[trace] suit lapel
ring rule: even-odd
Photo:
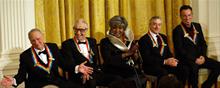
[[[165,43],[161,35],[159,33],[160,39],[162,42],[161,48],[158,47],[160,46],[156,43],[156,39],[155,41],[154,39],[150,33],[149,31],[147,35],[149,36],[149,37],[153,46],[153,48],[159,48],[159,52],[161,56],[163,55],[165,47],[168,45],[166,44]]]
[[[76,39],[74,38],[73,37],[73,41],[74,45],[73,43],[73,49],[76,49],[77,52],[81,54],[79,55],[84,58],[90,62],[91,63],[93,63],[93,58],[92,58],[94,54],[94,53],[91,47],[90,48],[90,44],[89,39],[86,39],[87,51],[88,49],[89,56],[85,56],[81,51]]]
[[[194,25],[192,24],[194,32],[193,38],[192,39],[189,35],[189,33],[187,33],[185,28],[184,28],[182,24],[180,24],[184,34],[184,38],[186,38],[190,40],[195,46],[196,44],[196,40],[198,32],[199,33],[196,29]]]

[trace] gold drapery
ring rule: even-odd
[[[179,13],[179,9],[181,5],[186,4],[190,4],[190,0],[35,0],[35,9],[36,23],[36,27],[41,29],[45,35],[46,42],[54,42],[60,45],[62,41],[64,41],[69,38],[73,37],[73,31],[72,27],[76,19],[82,18],[87,21],[89,25],[89,29],[86,36],[96,38],[98,42],[106,36],[106,32],[109,28],[108,24],[108,20],[115,15],[119,15],[123,16],[128,20],[129,26],[133,31],[136,39],[138,39],[145,34],[148,30],[149,19],[154,15],[160,16],[163,20],[162,33],[167,35],[169,39],[168,40],[172,47],[171,35],[172,30],[176,25],[180,23]]]

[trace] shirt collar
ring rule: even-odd
[[[45,50],[45,47],[41,50],[34,48],[35,52],[37,53],[41,52]]]
[[[79,41],[77,38],[75,38],[76,41],[74,42],[78,43]],[[82,40],[82,41],[79,42],[86,42],[86,40]]]
[[[149,31],[153,38],[156,39],[158,38],[156,36],[160,34],[156,34],[150,31]]]

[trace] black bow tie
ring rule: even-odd
[[[86,44],[86,42],[80,42],[79,40],[78,44]]]
[[[47,54],[46,50],[38,52],[38,55],[42,54],[40,53]]]

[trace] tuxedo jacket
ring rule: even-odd
[[[173,31],[173,40],[175,52],[175,56],[176,56],[178,60],[179,58],[181,62],[182,61],[186,63],[194,63],[197,57],[198,58],[200,56],[204,56],[206,59],[207,55],[206,57],[207,48],[206,41],[205,41],[201,27],[199,23],[195,23],[193,22],[192,24],[194,27],[196,31],[194,35],[194,39],[190,39],[189,35],[183,30],[185,30],[181,24],[176,27]]]
[[[52,43],[45,43],[47,44],[44,44],[48,46],[48,50],[47,55],[47,57],[49,53],[48,53],[49,51],[52,57],[51,59],[47,58],[48,62],[48,64],[44,64],[39,58],[37,54],[32,47],[23,52],[20,56],[20,62],[18,72],[14,77],[16,80],[17,85],[18,85],[24,81],[25,81],[25,88],[40,88],[48,84],[56,84],[59,82],[60,78],[58,71],[58,65],[60,65],[60,59],[62,59],[61,54],[60,56],[59,50],[56,44]]]
[[[172,53],[170,51],[167,41],[167,37],[165,35],[161,34],[159,34],[161,37],[163,41],[163,46],[165,46],[161,49],[160,49],[156,46],[151,38],[149,33],[146,34],[140,38],[138,42],[139,46],[139,50],[143,60],[143,69],[145,73],[148,73],[150,71],[155,72],[153,71],[157,71],[157,69],[163,67],[164,65],[164,60],[168,58],[173,57]]]
[[[63,55],[63,56],[65,59],[65,64],[64,69],[68,72],[69,76],[68,74],[70,80],[81,82],[81,78],[82,74],[80,73],[75,73],[75,69],[76,65],[79,65],[84,62],[86,61],[88,62],[84,65],[88,66],[93,67],[94,70],[96,70],[96,61],[98,57],[97,50],[96,40],[93,38],[87,38],[88,42],[88,46],[90,47],[90,50],[88,51],[90,55],[90,59],[86,58],[79,50],[77,47],[78,47],[78,45],[73,39],[72,37],[71,39],[69,39],[63,42],[62,45],[61,51]]]
[[[107,73],[119,75],[126,78],[127,77],[132,76],[134,73],[132,66],[129,66],[127,62],[129,60],[122,59],[122,53],[123,53],[125,52],[121,50],[114,46],[107,37],[103,39],[100,42],[100,51],[104,61],[103,65],[104,67],[103,71]]]

